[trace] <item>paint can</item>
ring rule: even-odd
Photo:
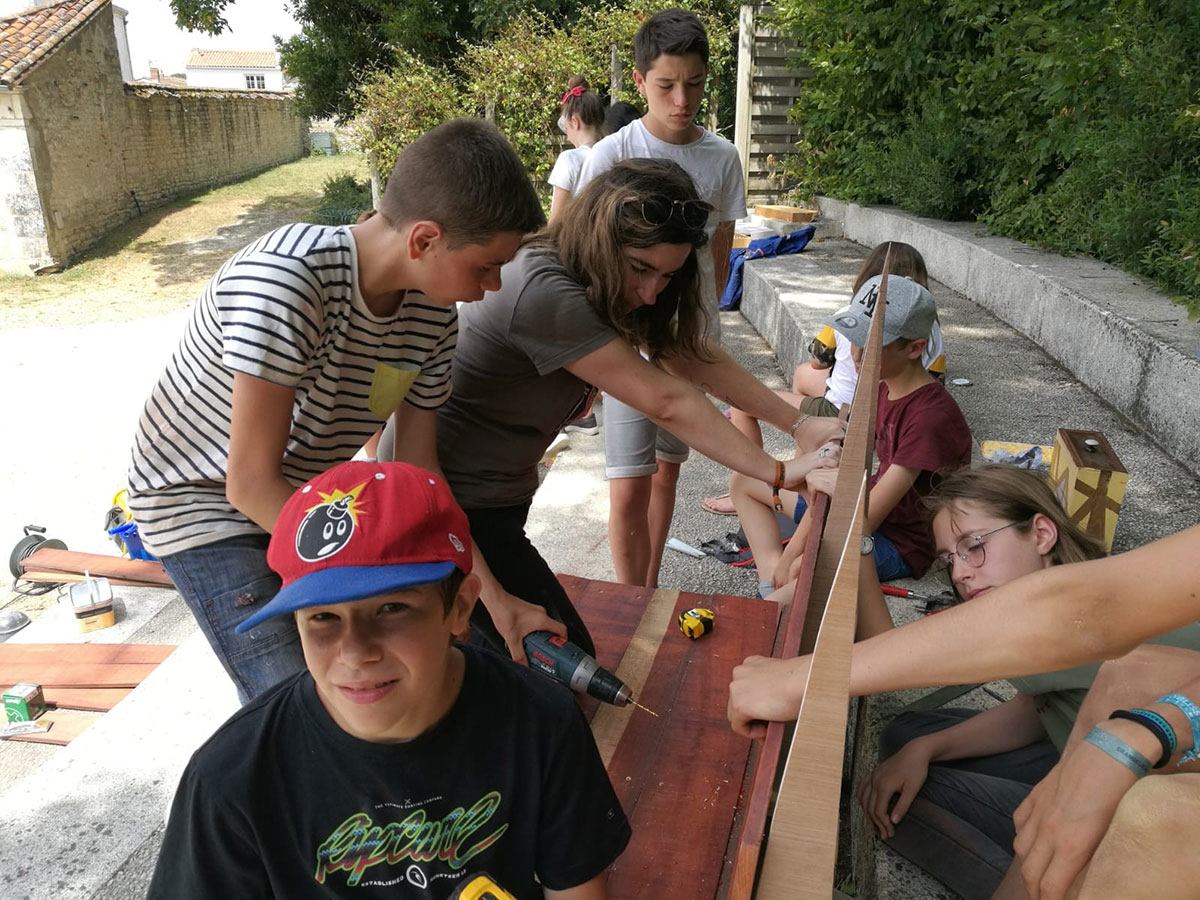
[[[69,589],[70,603],[78,629],[82,633],[88,633],[115,625],[115,615],[112,589],[109,580],[103,577],[93,578],[85,571],[85,581],[71,585]]]

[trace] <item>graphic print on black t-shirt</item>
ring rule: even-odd
[[[499,792],[491,790],[468,808],[459,806],[442,815],[435,811],[442,796],[414,802],[378,804],[372,814],[360,812],[347,817],[317,848],[315,879],[320,885],[344,872],[347,886],[388,886],[406,884],[422,889],[441,879],[457,879],[474,870],[468,866],[473,858],[493,846],[508,829],[508,824],[493,819],[503,800]]]

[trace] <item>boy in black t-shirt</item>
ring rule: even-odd
[[[408,464],[348,462],[302,486],[283,506],[267,557],[284,582],[280,593],[240,627],[248,628],[274,615],[294,612],[308,668],[242,708],[193,755],[177,790],[149,898],[430,898],[447,898],[461,881],[485,871],[518,899],[604,900],[607,869],[628,843],[630,832],[581,712],[568,691],[498,655],[453,642],[465,632],[480,582],[471,572],[471,546],[466,518],[441,478]]]

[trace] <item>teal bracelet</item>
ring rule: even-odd
[[[1192,749],[1183,755],[1179,761],[1179,765],[1193,761],[1200,756],[1200,708],[1188,698],[1176,693],[1171,693],[1160,698],[1155,702],[1173,705],[1183,712],[1190,724],[1192,735]]]
[[[1116,761],[1122,764],[1139,778],[1143,777],[1151,770],[1151,763],[1146,757],[1125,742],[1099,727],[1094,727],[1087,735],[1084,740],[1096,747]]]

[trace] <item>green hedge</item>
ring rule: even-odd
[[[510,139],[536,182],[547,178],[558,153],[569,146],[556,128],[561,95],[573,73],[585,75],[593,89],[608,94],[611,46],[616,45],[625,83],[617,97],[645,107],[633,84],[632,38],[643,18],[655,11],[677,5],[677,0],[646,0],[638,5],[601,3],[584,8],[576,20],[563,26],[536,10],[518,13],[489,41],[468,46],[445,70],[407,54],[393,71],[372,73],[355,94],[360,147],[375,154],[381,172],[388,172],[400,150],[422,132],[453,115],[491,115],[498,128]],[[734,109],[731,101],[736,63],[737,4],[729,0],[706,0],[691,6],[707,27],[711,47],[708,95],[697,119],[711,126],[710,112],[715,111],[719,129],[732,130]]]
[[[814,70],[793,112],[805,135],[788,166],[805,190],[868,203],[892,203],[924,216],[985,221],[993,231],[1061,252],[1087,254],[1148,277],[1196,315],[1200,314],[1200,1],[1185,0],[780,0],[776,8],[780,28],[798,44],[796,57]]]

